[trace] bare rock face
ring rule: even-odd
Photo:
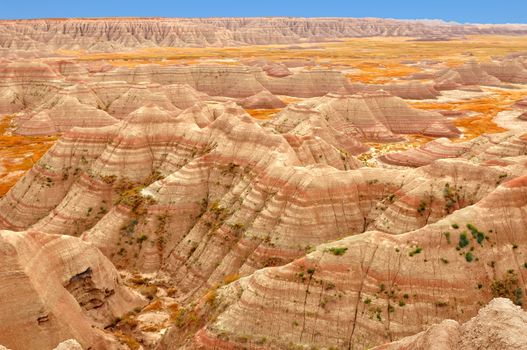
[[[265,71],[268,76],[275,77],[284,77],[293,74],[284,63],[270,62],[264,59],[260,59],[252,61],[246,62],[247,65],[261,67]]]
[[[75,338],[86,348],[116,348],[114,342],[101,329],[132,308],[143,303],[137,295],[120,285],[120,278],[112,264],[93,246],[73,237],[49,235],[32,231],[22,232],[0,231],[0,250],[3,262],[0,275],[2,280],[0,315],[0,342],[14,349],[51,349],[64,339]]]
[[[0,342],[14,350],[159,348],[164,349],[356,349],[360,348],[427,349],[439,342],[443,349],[524,348],[525,315],[502,296],[523,307],[526,291],[527,134],[522,129],[523,110],[503,113],[515,130],[481,136],[466,142],[450,141],[461,133],[452,123],[455,117],[473,116],[468,112],[426,110],[447,101],[463,104],[450,89],[486,92],[460,96],[503,96],[511,104],[525,96],[519,85],[526,82],[527,63],[521,54],[485,63],[470,62],[452,69],[440,62],[409,61],[383,85],[353,82],[353,61],[314,58],[313,50],[326,49],[311,43],[359,36],[403,36],[432,40],[482,33],[527,33],[526,25],[460,25],[443,22],[320,18],[132,19],[0,21],[0,90],[0,111],[7,138],[34,139],[26,136],[63,133],[56,143],[0,200],[0,286]],[[236,46],[279,43],[257,58],[220,60],[215,56],[172,55],[170,47]],[[126,286],[143,291],[152,299],[146,308],[144,299]],[[406,99],[425,100],[439,98],[413,108]],[[526,109],[527,101],[519,100],[511,109]],[[278,50],[294,50],[292,59]],[[419,71],[412,76],[399,77],[407,71]],[[273,118],[260,118],[256,113],[272,114]],[[144,59],[126,58],[145,52]],[[430,137],[434,140],[410,150]],[[115,55],[92,53],[120,51]]]
[[[260,83],[273,94],[278,95],[284,95],[300,97],[311,97],[322,96],[331,92],[347,91],[349,83],[346,77],[339,71],[327,69],[313,69],[301,71],[295,74],[279,78],[267,77],[259,78]]]
[[[499,61],[486,64],[482,64],[483,69],[489,74],[495,77],[504,82],[517,83],[523,84],[527,82],[527,68],[522,58],[516,58],[512,59],[507,59]]]
[[[419,332],[423,326],[441,322],[445,319],[454,318],[459,322],[466,322],[478,312],[481,300],[490,301],[493,297],[504,296],[511,298],[515,304],[522,305],[525,292],[524,267],[517,265],[514,254],[526,254],[521,243],[525,217],[520,214],[527,204],[525,197],[527,181],[524,175],[504,183],[478,203],[455,212],[447,218],[414,231],[399,235],[389,235],[377,231],[373,231],[318,246],[316,251],[287,265],[260,270],[221,291],[217,305],[221,305],[219,315],[194,335],[191,341],[179,343],[177,330],[168,336],[159,349],[171,348],[168,344],[184,344],[187,349],[202,349],[212,346],[223,349],[264,345],[285,350],[293,344],[297,346],[333,346],[337,348],[368,347]],[[524,347],[525,337],[519,336],[525,326],[525,315],[515,308],[510,310],[522,316],[512,317],[495,331],[485,331],[485,322],[490,328],[495,321],[481,321],[490,314],[497,320],[503,319],[492,310],[504,301],[498,300],[476,318],[460,328],[459,335],[473,333],[460,341],[460,347],[475,348],[497,339],[499,348],[510,340],[513,346]],[[451,322],[444,325],[446,329],[456,328]],[[507,224],[503,220],[503,216],[509,218]],[[433,334],[443,332],[436,329]]]
[[[364,140],[393,141],[401,137],[396,134],[403,134],[418,133],[426,135],[443,136],[455,136],[459,131],[442,116],[437,113],[414,109],[409,106],[401,99],[382,92],[351,95],[329,94],[321,98],[306,100],[288,107],[278,114],[272,122],[278,130],[292,129],[307,118],[302,116],[302,111],[318,114],[318,118],[326,121],[335,129],[347,135],[357,137]]]
[[[60,343],[54,350],[83,350],[83,348],[81,346],[77,341],[73,339],[70,339]]]
[[[76,98],[72,97],[68,97],[62,99],[54,105],[51,109],[42,111],[31,116],[28,120],[21,122],[17,129],[17,133],[23,135],[39,135],[52,134],[69,130],[75,126],[86,127],[95,127],[111,125],[116,123],[117,119],[111,116],[104,111],[83,103]]]
[[[399,166],[418,167],[430,164],[439,159],[456,158],[463,158],[481,161],[488,160],[494,160],[497,158],[514,157],[526,155],[527,139],[523,133],[519,132],[507,132],[507,133],[483,135],[477,138],[467,142],[456,143],[444,138],[437,139],[425,144],[421,147],[404,151],[382,155],[378,159],[385,163]],[[523,119],[520,115],[519,120]]]
[[[500,85],[501,83],[500,76],[507,78],[503,81],[515,80],[507,77],[499,72],[501,68],[494,68],[494,66],[484,66],[474,61],[470,61],[458,67],[444,71],[435,81],[435,88],[438,90],[448,90],[455,89],[461,86],[493,85]],[[497,67],[501,67],[504,63],[499,63]]]
[[[399,82],[397,83],[390,83],[381,85],[379,84],[371,84],[353,83],[349,85],[348,90],[351,93],[369,92],[374,93],[380,90],[385,91],[394,96],[397,96],[406,99],[414,99],[418,100],[423,99],[434,99],[440,94],[431,83],[413,82]]]
[[[30,52],[63,49],[113,52],[130,48],[165,46],[179,47],[186,46],[220,46],[282,44],[304,42],[318,42],[338,38],[375,36],[444,37],[474,34],[524,34],[527,30],[523,25],[463,25],[437,22],[396,20],[372,18],[279,18],[235,18],[171,19],[167,18],[91,19],[50,19],[15,21],[2,21],[1,26],[0,47],[7,52],[22,51]]]
[[[287,105],[279,99],[268,91],[265,90],[260,92],[255,95],[249,97],[238,102],[239,105],[246,109],[275,109],[282,108]]]
[[[410,337],[404,338],[398,341],[374,348],[378,350],[384,349],[388,350],[409,349],[438,349],[451,350],[458,349],[462,350],[489,349],[493,350],[506,349],[523,349],[527,347],[527,340],[525,336],[527,329],[527,314],[518,306],[514,305],[510,299],[502,298],[496,298],[478,312],[478,315],[461,325],[457,322],[452,320],[446,320],[429,328],[425,331]]]

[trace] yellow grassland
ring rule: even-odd
[[[12,118],[11,116],[4,116],[0,118],[0,197],[4,195],[23,175],[26,171],[30,169],[33,165],[53,144],[57,137],[53,136],[48,137],[46,136],[30,136],[10,135],[9,130]]]

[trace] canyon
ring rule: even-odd
[[[522,349],[526,348],[527,234],[527,25],[477,25],[435,21],[409,21],[367,18],[274,18],[147,18],[53,19],[0,21],[0,350],[175,349]]]

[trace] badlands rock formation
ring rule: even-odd
[[[47,19],[12,21],[3,21],[0,25],[0,46],[5,52],[22,51],[46,51],[50,49],[58,49],[100,51],[116,51],[134,48],[160,46],[166,47],[199,46],[220,46],[282,44],[305,42],[318,42],[341,38],[373,36],[446,37],[473,34],[526,34],[527,28],[523,25],[464,25],[441,22],[391,20],[371,18],[358,19],[352,18],[279,18],[207,18],[199,19],[141,18],[119,19]]]
[[[0,343],[13,350],[90,349],[360,349],[429,349],[437,340],[444,349],[525,348],[525,301],[527,270],[527,211],[526,53],[494,53],[525,46],[519,35],[498,48],[471,34],[525,34],[525,25],[463,25],[443,22],[366,19],[295,18],[207,19],[110,19],[5,21],[0,23],[0,180],[21,177],[0,200]],[[425,50],[436,52],[441,40],[463,36],[460,43],[478,43],[439,62]],[[57,142],[39,159],[26,147]],[[402,39],[350,39],[357,36],[398,36]],[[386,61],[378,65],[378,47]]]
[[[39,233],[35,231],[20,232],[0,231],[0,241],[2,257],[1,278],[1,296],[0,317],[1,323],[0,342],[11,349],[51,349],[65,339],[74,338],[86,348],[117,348],[116,342],[105,334],[102,329],[132,308],[143,304],[140,297],[121,285],[119,276],[113,265],[99,251],[96,247],[69,236],[62,236]]]
[[[52,350],[83,350],[81,346],[77,341],[73,339],[70,339],[63,342],[62,342],[55,348]],[[1,345],[0,346],[0,350],[10,350]]]
[[[309,118],[319,121],[326,121],[332,129],[345,135],[360,138],[364,140],[389,141],[400,139],[400,134],[418,134],[438,136],[455,136],[460,132],[439,113],[429,112],[411,108],[401,99],[382,92],[351,95],[329,94],[323,97],[311,99],[289,106],[277,115],[271,123],[276,129],[282,132],[294,129],[298,126],[305,126],[305,120]]]
[[[429,349],[440,346],[441,349],[479,349],[483,348],[495,350],[504,349],[522,349],[527,347],[527,340],[525,336],[527,329],[527,315],[520,307],[513,304],[509,299],[496,298],[478,312],[478,315],[462,325],[453,320],[445,320],[412,337],[408,337],[398,341],[375,348],[376,350],[421,349]]]
[[[287,265],[260,270],[220,291],[218,305],[224,303],[219,315],[205,327],[198,331],[190,342],[183,342],[185,348],[206,348],[213,347],[224,349],[265,344],[273,348],[286,348],[290,346],[332,346],[338,348],[367,347],[420,331],[423,325],[438,323],[454,315],[459,321],[465,321],[477,313],[481,300],[489,300],[494,296],[505,296],[522,306],[525,287],[523,282],[524,268],[515,260],[526,253],[521,243],[512,243],[523,239],[521,229],[525,224],[520,212],[525,209],[526,177],[519,177],[500,186],[477,204],[457,211],[445,219],[402,235],[391,235],[377,231],[370,232],[321,245],[314,252]],[[174,331],[163,344],[178,344],[180,332]],[[506,224],[501,217],[508,217]],[[495,248],[494,252],[484,246]]]
[[[252,96],[246,98],[238,102],[239,105],[246,109],[277,109],[282,108],[287,105],[278,98],[269,92],[270,91],[265,90],[258,93]]]

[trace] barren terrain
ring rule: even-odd
[[[527,263],[527,25],[458,25],[434,21],[414,22],[373,19],[129,19],[2,20],[0,31],[0,343],[11,350],[98,349],[432,349],[436,338],[447,349],[525,349]]]

